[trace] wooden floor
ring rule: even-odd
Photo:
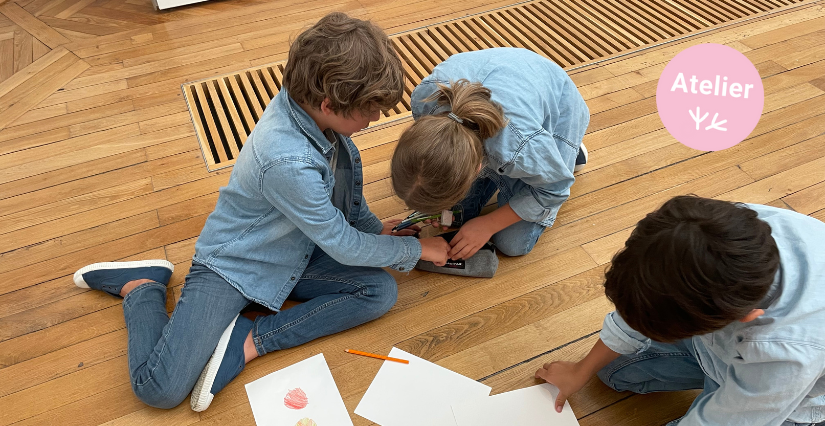
[[[243,384],[323,351],[348,408],[353,411],[381,363],[343,353],[345,346],[384,354],[393,345],[490,385],[498,393],[534,384],[533,371],[545,361],[580,359],[597,338],[604,314],[612,310],[600,287],[605,266],[639,219],[671,196],[689,193],[787,208],[825,220],[825,2],[820,1],[570,72],[593,114],[585,142],[590,151],[590,165],[578,178],[553,227],[541,239],[531,255],[503,259],[494,279],[454,278],[418,272],[398,275],[399,303],[381,319],[349,331],[257,359],[200,414],[191,411],[187,402],[167,412],[142,405],[131,393],[126,358],[126,335],[119,299],[74,287],[70,274],[91,262],[165,257],[176,265],[167,306],[172,309],[189,266],[195,241],[230,171],[206,172],[179,84],[285,58],[290,36],[332,9],[371,19],[392,33],[512,3],[489,0],[410,1],[344,0],[225,0],[155,14],[148,0],[14,0],[0,5],[0,279],[0,424],[37,425],[136,424],[254,424]],[[656,81],[668,59],[689,46],[707,42],[727,44],[744,53],[760,70],[766,92],[764,115],[748,140],[721,152],[701,153],[677,143],[664,129],[656,113]],[[595,380],[570,401],[582,425],[660,425],[681,415],[697,392],[639,395],[613,392]],[[367,197],[373,210],[382,218],[405,215],[402,203],[391,196],[387,165],[399,133],[408,121],[355,137],[364,159]],[[371,424],[353,414],[356,425]]]

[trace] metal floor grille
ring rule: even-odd
[[[415,86],[439,63],[456,53],[496,47],[522,47],[536,52],[567,68],[682,36],[722,24],[805,2],[804,0],[536,0],[390,36],[391,40],[402,61],[407,79],[403,100],[373,126],[407,116],[410,112],[410,95]],[[210,171],[232,165],[246,139],[268,103],[280,90],[284,61],[277,63],[182,85],[207,166]]]

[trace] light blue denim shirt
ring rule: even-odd
[[[416,238],[381,235],[382,223],[368,208],[362,194],[363,176],[359,152],[350,138],[329,131],[330,137],[336,138],[337,150],[308,115],[283,89],[270,103],[239,154],[227,186],[222,188],[215,209],[208,218],[195,247],[194,260],[210,268],[225,279],[249,299],[273,310],[278,310],[301,276],[316,245],[341,264],[378,267],[388,266],[399,271],[410,271],[421,256],[421,246]],[[334,176],[330,164],[333,154],[339,155]]]
[[[769,224],[780,253],[780,267],[772,288],[762,304],[765,314],[748,323],[735,322],[718,331],[692,338],[700,366],[709,377],[720,386],[718,390],[705,394],[679,422],[679,426],[708,425],[780,425],[786,420],[801,423],[816,423],[825,420],[825,313],[825,223],[798,213],[766,206],[749,204],[745,206],[758,212],[760,219]],[[600,338],[614,352],[629,354],[643,352],[651,341],[629,327],[617,313],[606,316]]]
[[[487,161],[487,169],[482,173],[496,173],[520,180],[508,205],[524,220],[552,227],[561,204],[568,198],[574,180],[573,171],[581,142],[589,122],[589,110],[577,88],[565,71],[555,63],[529,50],[514,48],[495,48],[478,51],[455,54],[440,64],[413,91],[411,101],[414,118],[448,112],[450,107],[438,107],[435,101],[424,101],[437,90],[437,83],[447,84],[460,79],[481,83],[491,91],[493,100],[502,105],[508,123],[505,129],[483,142]]]

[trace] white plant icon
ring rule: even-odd
[[[700,130],[700,123],[706,119],[709,114],[707,112],[703,115],[701,115],[699,106],[697,106],[695,115],[692,109],[688,111],[690,115],[696,123],[696,130]],[[718,122],[716,121],[719,114],[715,113],[709,126],[705,127],[705,131],[706,130],[714,129],[722,131],[726,131],[727,129],[720,126],[727,122],[727,120],[723,120]]]

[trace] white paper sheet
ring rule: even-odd
[[[323,355],[319,354],[298,363],[272,373],[246,385],[246,389],[257,426],[354,426]]]
[[[482,400],[474,400],[461,403],[456,403],[452,406],[456,421],[458,426],[495,426],[508,425],[553,426],[578,426],[579,424],[568,402],[565,403],[562,413],[556,413],[555,408],[555,399],[559,391],[555,386],[548,384],[543,384],[492,396]]]
[[[483,400],[488,398],[491,388],[480,383],[396,348],[392,348],[389,356],[409,360],[409,365],[386,360],[354,412],[382,426],[456,426],[450,404],[464,401]]]

